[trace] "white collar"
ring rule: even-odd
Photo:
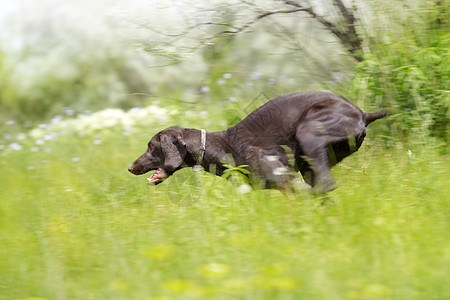
[[[206,131],[205,129],[201,129],[201,139],[200,156],[200,160],[199,164],[201,164],[204,158],[205,153],[206,149]]]
[[[203,170],[202,164],[204,157],[206,149],[206,131],[205,129],[201,129],[201,141],[200,152],[197,163],[193,168],[194,171]]]

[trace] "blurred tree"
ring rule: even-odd
[[[356,60],[361,61],[362,40],[356,29],[358,25],[354,12],[356,7],[351,8],[344,5],[343,1],[339,0],[330,0],[330,4],[324,4],[324,7],[334,6],[334,10],[327,9],[330,16],[327,18],[319,13],[319,9],[314,7],[309,3],[303,3],[298,1],[288,0],[282,0],[280,4],[281,8],[273,10],[264,10],[255,8],[256,16],[252,19],[237,27],[230,24],[226,23],[228,27],[235,27],[232,29],[227,29],[214,34],[208,39],[226,35],[236,35],[244,32],[260,20],[269,16],[283,14],[289,14],[302,12],[315,20],[323,26],[327,30],[333,34],[348,50]]]
[[[143,105],[146,98],[132,94],[150,94],[155,88],[149,84],[148,56],[137,52],[135,48],[129,46],[130,29],[112,15],[112,4],[110,0],[91,1],[87,0],[69,1],[38,0],[34,1],[18,0],[6,5],[0,16],[0,26],[8,29],[2,31],[0,35],[0,56],[0,116],[16,121],[16,124],[44,122],[56,115],[81,113],[111,107],[129,108]],[[127,3],[131,9],[136,3]],[[129,42],[125,43],[124,34]]]
[[[18,93],[15,86],[11,82],[10,73],[11,75],[11,69],[6,64],[4,59],[4,55],[2,51],[0,51],[0,119],[2,122],[4,118],[11,118],[10,112],[6,109],[15,105],[15,101]]]
[[[360,25],[356,16],[357,8],[356,4],[346,6],[342,0],[328,0],[312,2],[306,1],[282,0],[273,0],[254,2],[244,0],[220,1],[216,0],[196,6],[195,1],[187,3],[196,9],[196,13],[183,14],[185,23],[183,29],[177,33],[167,33],[167,36],[173,38],[172,42],[164,41],[168,44],[174,45],[181,39],[192,37],[194,32],[198,33],[197,46],[209,45],[221,37],[236,36],[250,31],[258,22],[271,16],[297,14],[299,19],[309,18],[314,20],[324,29],[334,35],[357,61],[362,61],[362,49],[363,42],[362,35],[357,31]],[[147,50],[156,54],[168,53],[168,51],[163,52],[151,42],[152,47],[147,43]]]
[[[108,107],[130,108],[139,104],[139,98],[131,98],[130,94],[138,92],[146,92],[149,88],[144,76],[123,53],[104,49],[91,56],[72,58],[71,62],[61,66],[39,66],[29,61],[44,60],[44,56],[26,53],[21,53],[21,62],[28,61],[27,68],[20,68],[21,63],[13,60],[0,67],[1,80],[0,85],[0,104],[1,114],[21,122],[45,120],[62,113],[64,107],[69,107],[79,112],[87,110],[96,110]],[[28,69],[35,67],[32,72]]]

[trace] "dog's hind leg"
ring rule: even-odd
[[[298,166],[306,182],[312,186],[314,193],[323,193],[334,190],[336,186],[330,172],[331,165],[328,154],[327,144],[323,136],[318,135],[318,136],[307,132],[303,132],[297,129],[296,138],[303,153],[306,158],[306,164],[303,166]]]
[[[298,167],[299,170],[302,175],[303,179],[306,183],[312,187],[314,186],[314,179],[313,170],[311,167],[310,163],[307,163],[304,159],[300,160],[302,161],[297,163]]]

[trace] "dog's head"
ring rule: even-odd
[[[174,126],[166,129],[158,133],[149,141],[147,150],[128,167],[128,171],[136,175],[140,175],[153,170],[157,170],[148,179],[148,184],[159,184],[181,167],[186,153],[186,145],[182,138],[182,128]]]

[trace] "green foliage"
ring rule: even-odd
[[[230,164],[224,164],[225,165],[223,166],[227,168],[222,176],[224,178],[236,184],[239,183],[250,184],[250,180],[248,176],[250,175],[250,171],[246,169],[249,166],[247,165],[234,166]]]
[[[5,111],[6,107],[12,107],[16,105],[15,102],[17,101],[18,95],[17,87],[12,84],[10,76],[9,76],[11,72],[11,68],[6,65],[4,61],[4,55],[0,50],[0,118],[4,113],[6,116]]]
[[[388,126],[384,126],[384,135],[390,139],[405,139],[409,137],[427,143],[429,138],[436,138],[448,143],[448,138],[450,114],[449,110],[450,102],[450,48],[449,19],[450,7],[447,1],[418,1],[406,3],[393,1],[388,4],[388,8],[396,8],[391,11],[382,10],[378,18],[381,21],[374,24],[376,32],[370,42],[370,54],[366,54],[363,62],[359,64],[356,70],[353,86],[353,92],[357,97],[359,103],[364,103],[367,109],[377,109],[381,107],[386,107],[390,114]],[[404,8],[396,9],[404,5]]]
[[[367,106],[373,109],[380,107],[386,107],[393,116],[389,129],[390,135],[395,134],[405,137],[411,133],[423,136],[435,136],[447,140],[448,134],[450,95],[450,34],[442,34],[437,37],[432,46],[428,47],[421,47],[415,39],[405,39],[380,46],[359,65],[354,82],[354,87],[360,99],[363,98]]]
[[[4,118],[13,119],[21,123],[28,121],[41,122],[61,113],[63,107],[69,107],[79,112],[87,110],[98,110],[108,107],[130,108],[134,105],[139,104],[139,98],[131,98],[129,94],[137,92],[146,92],[148,87],[142,76],[130,63],[125,56],[115,53],[104,53],[103,57],[99,58],[95,56],[84,58],[76,59],[64,66],[60,66],[50,72],[36,73],[32,74],[20,72],[11,62],[0,64],[0,76],[2,80],[0,84],[0,117]],[[24,54],[24,61],[28,57]]]

